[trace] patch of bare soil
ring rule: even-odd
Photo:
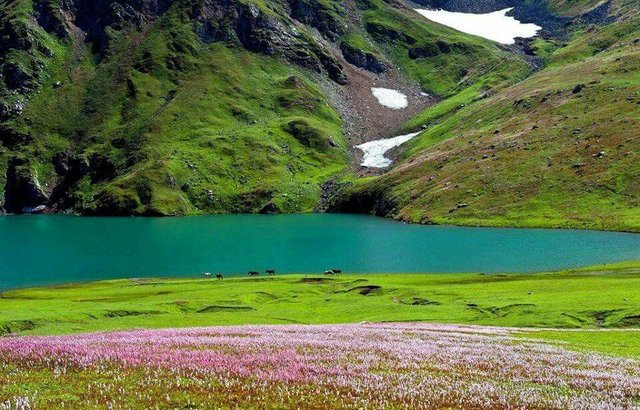
[[[346,62],[339,56],[349,83],[340,88],[337,93],[342,102],[342,114],[345,121],[345,134],[351,146],[374,140],[396,136],[405,123],[432,103],[432,98],[424,94],[418,85],[406,79],[398,69],[389,64],[390,68],[386,72],[379,74],[375,74],[356,67]],[[372,86],[396,90],[407,96],[409,104],[407,108],[399,109],[392,109],[381,105],[371,91]]]
[[[413,117],[437,101],[434,98],[424,93],[418,83],[410,79],[405,75],[390,61],[383,61],[388,68],[385,72],[377,74],[352,65],[345,60],[340,49],[339,45],[329,43],[316,32],[316,40],[325,46],[343,66],[343,71],[349,82],[343,86],[333,84],[326,89],[332,94],[334,107],[340,112],[344,121],[344,134],[349,147],[354,167],[359,174],[366,175],[378,174],[384,170],[359,167],[363,153],[354,147],[365,142],[398,136],[402,131],[402,126]],[[372,87],[393,89],[407,96],[408,102],[408,107],[401,109],[392,109],[381,105],[371,91]],[[348,23],[352,26],[360,25],[361,21],[355,14],[360,12],[352,1],[346,1],[345,6],[349,9],[347,15],[352,17]],[[361,26],[355,30],[364,30]]]

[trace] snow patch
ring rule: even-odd
[[[372,87],[371,90],[372,94],[376,97],[379,103],[384,106],[393,109],[402,109],[408,107],[408,99],[406,95],[401,93],[396,90],[385,88],[378,88]]]
[[[408,141],[419,134],[422,131],[412,133],[391,138],[372,141],[355,146],[364,153],[361,163],[361,166],[371,168],[385,168],[392,164],[392,160],[384,156],[386,152]]]
[[[450,27],[462,32],[482,37],[503,44],[514,44],[516,38],[527,38],[534,37],[542,27],[532,24],[525,24],[506,14],[514,8],[506,8],[506,9],[484,14],[463,13],[438,10],[416,9],[418,13],[430,20]]]

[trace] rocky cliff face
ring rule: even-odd
[[[36,0],[33,5],[33,17],[36,24],[25,20],[5,18],[0,27],[0,70],[2,74],[4,96],[0,114],[5,119],[22,111],[26,96],[38,88],[41,81],[46,58],[53,54],[38,33],[39,28],[62,39],[80,35],[83,40],[92,44],[94,51],[100,55],[109,49],[110,33],[132,26],[141,28],[155,21],[173,6],[186,10],[185,16],[193,21],[193,28],[204,43],[216,42],[237,43],[249,50],[269,55],[280,54],[291,62],[318,72],[325,72],[334,81],[344,84],[346,80],[340,65],[328,50],[324,48],[309,36],[299,31],[294,20],[300,21],[318,29],[329,39],[336,40],[343,30],[335,16],[320,7],[313,7],[318,3],[295,0],[282,5],[285,14],[270,13],[253,4],[234,0],[214,0],[196,1],[174,0],[64,0],[60,2],[52,0]],[[15,52],[22,52],[22,58],[11,58]]]

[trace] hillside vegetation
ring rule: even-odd
[[[306,212],[314,210],[373,213],[413,222],[477,225],[571,227],[640,231],[639,111],[640,91],[638,72],[640,28],[637,4],[628,0],[527,2],[515,8],[516,17],[542,25],[542,36],[508,48],[428,21],[402,2],[374,0],[156,1],[88,0],[1,0],[0,5],[0,142],[0,188],[3,192],[0,211],[15,213],[36,211],[107,215],[171,215],[238,212]],[[389,172],[374,175],[354,165],[358,158],[357,143],[425,128],[424,133],[391,154],[397,159]],[[413,118],[371,105],[370,86],[408,86],[414,94],[429,93],[430,106]],[[462,11],[492,9],[512,4],[506,1],[423,0],[420,4]]]
[[[348,170],[347,145],[343,139],[343,121],[328,93],[349,81],[337,56],[343,48],[346,58],[364,70],[388,70],[391,60],[403,65],[425,90],[444,94],[464,76],[474,77],[464,69],[475,61],[493,65],[497,57],[509,54],[484,41],[408,18],[409,9],[380,2],[349,4],[350,10],[335,1],[243,3],[177,1],[145,2],[130,6],[123,1],[58,3],[54,0],[5,0],[1,2],[3,47],[0,60],[5,76],[0,92],[3,96],[0,172],[7,211],[18,212],[44,204],[53,212],[69,211],[90,214],[179,214],[237,212],[292,212],[312,210],[319,203],[321,183]],[[404,55],[411,44],[425,46],[446,37],[457,48],[455,52],[422,58],[419,65]],[[361,13],[363,17],[347,23],[348,17]]]
[[[428,123],[426,131],[409,143],[398,164],[388,173],[378,178],[345,183],[336,200],[335,210],[377,213],[413,222],[473,225],[571,227],[640,231],[640,225],[640,109],[640,78],[638,74],[640,55],[640,21],[637,8],[628,7],[631,3],[617,2],[614,10],[627,10],[617,23],[603,26],[586,25],[572,34],[568,41],[537,39],[532,46],[542,60],[544,68],[522,81],[490,95],[471,89],[426,110],[409,124],[408,128]]]

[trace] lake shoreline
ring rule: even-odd
[[[335,214],[260,215],[245,214],[204,216],[184,218],[82,218],[70,216],[40,216],[0,218],[0,288],[13,288],[46,284],[133,277],[186,277],[208,272],[226,275],[245,275],[250,271],[274,270],[278,273],[321,272],[332,269],[363,274],[381,272],[443,272],[526,273],[557,270],[640,259],[640,235],[633,233],[579,230],[491,228],[407,224],[389,219],[363,215]]]
[[[265,278],[232,277],[222,280],[198,278],[169,278],[121,279],[8,290],[0,293],[0,321],[10,332],[46,334],[72,333],[145,327],[149,328],[172,327],[177,323],[182,327],[253,324],[283,324],[290,323],[315,324],[411,321],[505,326],[513,328],[543,328],[549,330],[589,329],[593,330],[638,329],[632,322],[637,314],[638,296],[633,290],[640,280],[640,261],[565,270],[524,274],[439,274],[435,273],[397,274],[350,274],[328,277],[321,275],[288,274]],[[617,308],[604,318],[590,313],[613,308]]]
[[[426,226],[459,227],[501,229],[522,229],[567,230],[603,232],[621,233],[640,234],[640,226],[627,228],[594,226],[590,223],[575,224],[569,223],[564,225],[557,223],[546,224],[502,222],[487,218],[483,223],[478,223],[474,218],[462,219],[454,221],[448,221],[441,223],[436,220],[424,221],[406,219],[401,217],[377,215],[366,213],[340,212],[326,212],[310,211],[308,212],[272,213],[267,214],[255,213],[210,213],[166,214],[139,215],[135,214],[127,215],[104,215],[73,213],[51,213],[29,214],[0,213],[0,219],[6,217],[31,217],[36,216],[69,217],[88,219],[140,219],[144,218],[155,219],[187,218],[207,216],[254,215],[274,216],[281,215],[348,215],[373,217],[411,225]]]
[[[588,275],[592,273],[597,274],[601,272],[614,272],[619,275],[625,275],[624,271],[632,270],[632,274],[640,272],[640,259],[606,264],[581,266],[570,268],[546,271],[512,272],[421,272],[343,272],[337,274],[329,275],[322,272],[290,272],[278,273],[272,276],[262,273],[256,277],[250,277],[245,274],[223,274],[223,281],[237,281],[272,282],[281,279],[297,279],[320,283],[327,282],[337,279],[364,278],[373,279],[390,276],[409,277],[419,278],[426,275],[431,279],[441,277],[446,279],[472,277],[485,277],[489,279],[513,279],[524,280],[528,278],[547,276],[551,277],[566,274]],[[11,288],[0,288],[0,300],[6,292],[23,291],[37,291],[58,290],[70,288],[110,285],[129,282],[133,285],[143,285],[158,282],[197,283],[220,282],[214,275],[210,277],[204,277],[203,273],[180,276],[132,277],[118,277],[106,279],[66,282]],[[552,330],[555,328],[545,328],[545,330]]]

